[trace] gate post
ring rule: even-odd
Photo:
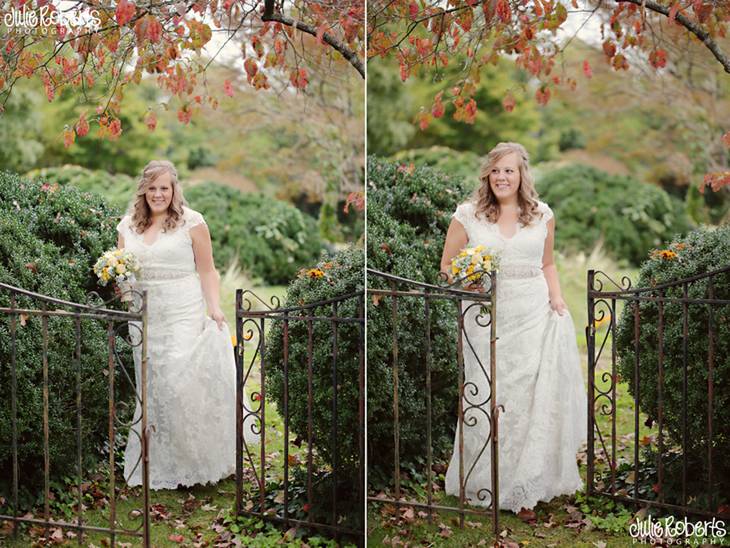
[[[595,302],[593,294],[595,271],[591,269],[587,274],[587,315],[588,319],[586,329],[588,378],[587,411],[587,460],[586,491],[588,495],[592,495],[594,488],[594,420],[595,364]]]

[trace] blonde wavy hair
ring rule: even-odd
[[[477,217],[484,216],[490,223],[497,223],[501,210],[500,204],[489,183],[489,176],[494,165],[505,156],[511,153],[515,153],[519,159],[520,184],[517,196],[519,211],[518,222],[525,226],[529,225],[538,215],[538,194],[535,189],[534,182],[529,166],[529,154],[522,144],[511,142],[502,142],[489,151],[481,167],[479,178],[481,183],[478,189],[473,194],[472,199],[476,206],[475,213]]]
[[[146,199],[146,193],[151,183],[164,173],[170,173],[173,192],[172,199],[167,212],[167,216],[163,224],[163,231],[173,230],[182,222],[183,212],[183,206],[187,206],[174,164],[165,160],[153,160],[146,165],[142,172],[135,195],[129,209],[129,214],[131,218],[131,223],[137,233],[142,233],[152,224],[151,211]]]

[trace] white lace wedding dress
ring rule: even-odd
[[[468,202],[458,206],[454,216],[464,227],[468,236],[468,246],[483,245],[502,254],[497,281],[496,402],[505,407],[499,419],[499,506],[517,513],[523,508],[531,509],[540,501],[548,501],[557,495],[573,493],[582,486],[575,455],[586,436],[586,398],[573,322],[568,312],[560,316],[550,308],[547,284],[542,271],[542,261],[548,221],[553,215],[547,204],[539,202],[539,212],[543,215],[527,226],[519,226],[513,238],[504,237],[496,224],[474,216],[475,205]],[[478,307],[472,307],[465,316],[464,365],[465,382],[463,467],[467,502],[476,505],[491,506],[491,454],[489,422],[486,415],[472,404],[484,402],[489,395],[490,329],[477,324]],[[446,493],[459,496],[458,426],[453,453],[446,477]]]
[[[196,271],[190,229],[206,221],[199,213],[185,207],[182,224],[174,231],[160,232],[156,240],[149,245],[131,226],[130,218],[126,215],[116,228],[124,239],[125,247],[137,256],[141,264],[141,273],[135,289],[147,291],[148,307],[147,421],[150,428],[149,465],[150,487],[154,489],[175,489],[179,484],[186,486],[215,482],[235,472],[235,431],[236,372],[232,343],[227,326],[219,330],[215,321],[208,317],[199,277]],[[134,416],[136,433],[130,432],[125,452],[124,476],[129,486],[142,485],[141,450],[138,421],[141,411],[138,401]],[[136,381],[139,388],[141,348],[136,348],[134,354]],[[130,334],[139,341],[140,330],[130,324]],[[259,439],[249,431],[246,435],[248,444]]]

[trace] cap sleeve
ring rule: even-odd
[[[555,217],[552,210],[545,202],[539,202],[538,206],[538,210],[542,215],[542,222],[546,223]]]
[[[460,222],[465,229],[468,230],[468,228],[472,223],[474,216],[474,210],[473,206],[470,202],[466,202],[459,205],[454,213],[452,217]]]
[[[198,212],[190,209],[186,209],[185,214],[185,227],[186,231],[188,231],[196,226],[201,225],[208,225],[205,221],[203,216]]]
[[[126,216],[123,216],[119,223],[117,224],[116,229],[119,234],[123,236],[125,232],[129,231],[130,223],[130,218],[128,215],[124,215]]]

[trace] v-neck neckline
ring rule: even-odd
[[[514,239],[520,231],[521,229],[519,221],[516,224],[515,232],[511,236],[507,236],[503,234],[499,225],[498,222],[493,223],[495,224],[496,230],[498,234],[502,239],[506,241],[510,241]]]

